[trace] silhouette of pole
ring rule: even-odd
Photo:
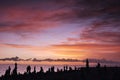
[[[27,73],[31,73],[31,69],[30,65],[28,66],[27,66],[26,70],[27,68]]]
[[[86,68],[89,68],[89,61],[90,60],[86,59]]]
[[[33,73],[36,73],[36,66],[34,66],[34,70]]]
[[[17,63],[15,63],[15,68],[13,69],[13,73],[11,74],[16,75],[17,75]]]
[[[44,73],[43,67],[40,67],[40,73]]]
[[[5,73],[5,76],[9,76],[10,74],[11,69],[10,66],[9,66]]]
[[[100,68],[101,64],[100,66],[100,63],[97,63],[97,66],[95,67]]]

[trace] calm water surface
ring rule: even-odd
[[[67,65],[73,68],[73,70],[75,66],[78,67],[84,67],[85,65],[85,63],[81,62],[76,62],[78,63],[74,62],[69,62],[71,63],[67,62],[66,63],[62,63],[58,62],[60,63],[57,62],[53,63],[55,62],[50,62],[44,63],[40,62],[42,63],[31,64],[25,64],[27,63],[24,64],[18,63],[18,72],[23,73],[26,71],[26,67],[29,65],[31,66],[31,71],[33,71],[34,67],[35,66],[36,66],[36,70],[37,72],[40,71],[40,67],[43,67],[44,71],[47,71],[49,67],[50,69],[51,66],[55,66],[55,71],[58,69],[56,68],[63,69],[63,66]],[[14,64],[13,63],[11,64],[2,64],[4,63],[0,64],[0,76],[5,74],[5,72],[9,65],[11,68],[11,72],[14,68]],[[90,63],[90,66],[94,66],[97,64],[95,63]],[[100,65],[105,65],[110,66],[112,65],[110,64],[102,64]],[[114,66],[120,66],[120,64],[115,64],[113,65],[112,66]]]
[[[26,67],[29,65],[31,66],[31,71],[35,70],[34,69],[34,66],[36,66],[36,70],[37,72],[40,71],[40,67],[43,67],[44,71],[47,71],[49,67],[50,68],[51,66],[55,66],[55,71],[58,69],[56,68],[63,69],[63,66],[67,65],[73,68],[73,70],[75,66],[78,67],[84,66],[85,65],[77,64],[51,64],[53,63],[49,64],[20,64],[18,62],[18,70],[17,68],[18,72],[23,73],[26,71]],[[11,72],[14,68],[14,64],[0,64],[0,76],[5,74],[6,68],[7,70],[10,65],[11,68]]]

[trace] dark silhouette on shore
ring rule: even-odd
[[[27,73],[31,73],[31,69],[30,65],[29,66],[28,65],[26,69]]]
[[[58,69],[57,67],[57,71],[55,71],[55,67],[53,66],[48,69],[48,71],[44,72],[44,71],[43,67],[40,67],[40,71],[38,71],[37,73],[36,68],[34,65],[34,70],[35,71],[31,72],[31,67],[29,64],[26,69],[26,72],[23,73],[25,74],[21,74],[17,72],[17,63],[15,63],[15,66],[12,72],[11,71],[10,65],[8,68],[5,72],[5,74],[0,77],[0,80],[120,80],[120,67],[105,67],[107,66],[101,67],[100,63],[97,63],[96,67],[90,67],[89,65],[89,61],[87,58],[86,63],[86,67],[74,67],[74,70],[73,68],[68,66],[64,66],[63,69]]]

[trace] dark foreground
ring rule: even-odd
[[[18,73],[17,70],[17,64],[15,64],[15,67],[13,71],[11,73],[11,69],[10,67],[6,70],[5,75],[1,76],[0,79],[1,80],[120,80],[120,67],[105,67],[107,66],[101,67],[99,63],[98,64],[96,67],[89,67],[88,61],[87,60],[86,67],[79,68],[75,67],[73,70],[71,67],[65,66],[61,70],[57,69],[56,73],[54,70],[54,66],[50,68],[49,68],[47,72],[44,72],[43,68],[41,67],[40,66],[40,71],[38,72],[36,72],[36,68],[34,66],[34,70],[35,71],[31,72],[31,68],[29,65],[26,69],[26,72],[23,74]]]

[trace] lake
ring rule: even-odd
[[[40,67],[43,67],[44,71],[47,71],[49,67],[50,69],[51,66],[55,66],[55,71],[58,69],[56,68],[63,69],[63,66],[67,65],[73,68],[73,70],[75,66],[78,67],[85,67],[85,63],[81,62],[52,62],[46,61],[48,62],[31,62],[33,63],[27,62],[17,62],[18,64],[18,73],[21,72],[19,73],[24,73],[26,70],[26,68],[29,64],[31,67],[31,71],[33,71],[34,67],[35,66],[36,66],[36,70],[37,72],[40,71]],[[5,74],[5,72],[9,65],[11,68],[11,72],[14,68],[14,63],[16,62],[7,63],[9,62],[3,62],[5,63],[1,63],[0,66],[0,76]],[[106,64],[107,66],[120,66],[120,65],[114,64],[115,65],[111,64],[113,65],[109,64]],[[95,63],[90,63],[90,66],[94,66],[97,64]],[[105,64],[101,64],[101,65],[105,65]]]

